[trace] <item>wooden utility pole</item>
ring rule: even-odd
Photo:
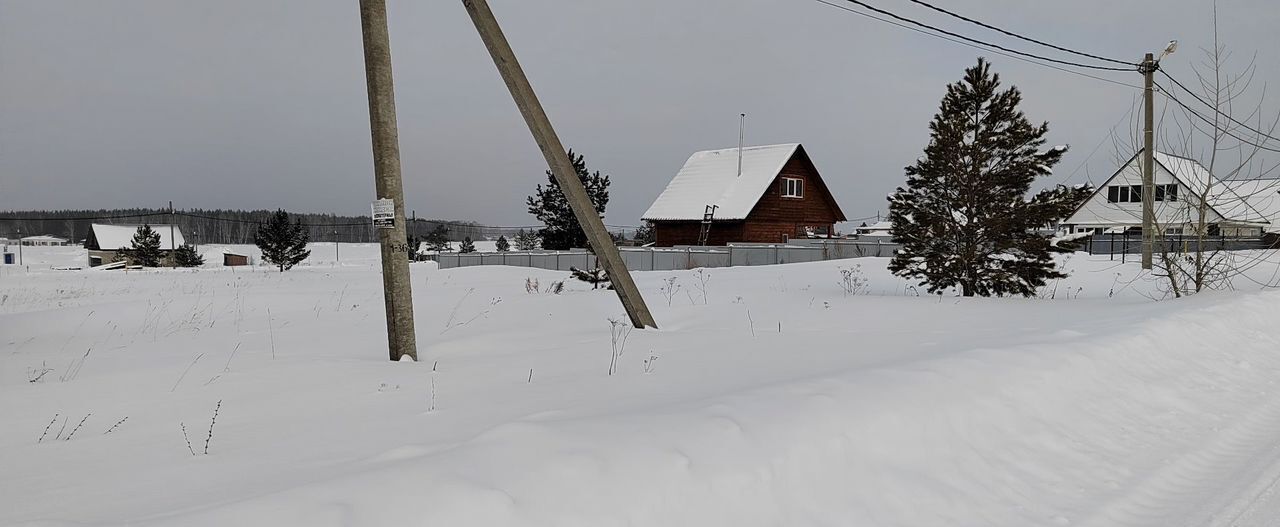
[[[617,248],[602,222],[574,169],[564,147],[555,132],[486,0],[461,0],[494,61],[516,104],[563,192],[577,220],[585,232],[598,261],[606,272],[635,328],[657,327]]]
[[[1153,266],[1154,216],[1154,131],[1153,75],[1158,65],[1152,53],[1146,53],[1139,70],[1144,75],[1144,121],[1142,167],[1142,214],[1141,269],[1150,270]]]
[[[390,225],[376,227],[380,244],[386,320],[390,360],[396,361],[406,357],[417,360],[409,266],[405,249],[407,245],[401,171],[398,142],[391,59],[388,33],[385,0],[359,0],[370,117],[376,193],[379,200],[388,199],[394,204],[394,218]]]

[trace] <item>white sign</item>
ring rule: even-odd
[[[395,223],[395,214],[394,201],[390,199],[380,199],[372,202],[372,219],[374,227],[388,229],[394,228]]]

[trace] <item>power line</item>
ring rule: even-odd
[[[817,2],[838,9],[925,35],[958,44],[1040,66],[1075,75],[1116,85],[1136,90],[1142,90],[1140,86],[1122,82],[1037,61],[1020,56],[989,48],[927,31],[891,20],[883,18],[842,5],[829,0],[813,0]]]
[[[1255,143],[1240,137],[1206,117],[1197,112],[1178,99],[1168,90],[1159,84],[1154,85],[1171,100],[1188,112],[1208,124],[1216,130],[1237,140],[1246,145],[1254,147],[1266,151],[1280,153],[1280,149],[1270,147]]]
[[[47,217],[43,218],[31,217],[7,217],[0,213],[0,221],[82,221],[150,217],[153,216],[168,216],[169,212],[160,212],[156,213],[123,214],[117,215],[104,216],[62,217]]]
[[[1063,47],[1005,30],[945,9],[933,5],[927,2],[920,0],[907,0],[914,3],[976,25],[1016,38],[1029,42],[1061,51],[1098,60],[1136,67],[1136,63],[1096,55],[1078,51]]]
[[[6,217],[0,212],[0,222],[5,221],[85,221],[151,217],[156,216],[170,216],[169,212],[71,217]],[[425,219],[427,218],[410,219],[406,221],[497,231],[531,229],[543,229],[546,225],[501,226],[487,225],[458,221]],[[256,220],[213,216],[180,211],[175,211],[171,215],[229,223],[257,225],[266,224],[267,220]],[[330,223],[301,223],[303,227],[318,228],[343,227],[364,227],[371,226],[371,220],[356,222]],[[634,229],[640,227],[635,225],[622,225],[606,224],[607,227],[619,229]]]
[[[1280,141],[1280,139],[1267,133],[1252,127],[1238,120],[1226,113],[1218,110],[1217,106],[1209,102],[1161,69],[1158,71],[1184,91],[1206,106],[1214,110],[1214,112],[1225,117],[1234,123],[1252,132],[1272,140]]]
[[[921,27],[956,38],[997,49],[1014,54],[1069,66],[1092,69],[1112,71],[1137,71],[1135,67],[1124,68],[1084,64],[1056,59],[1016,50],[969,37],[952,32],[905,17],[886,10],[875,7],[860,0],[844,0],[844,1],[858,5],[864,8],[900,21]]]

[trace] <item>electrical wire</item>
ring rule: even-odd
[[[1163,70],[1161,69],[1156,71],[1158,71],[1184,91],[1206,106],[1212,109],[1217,113],[1225,117],[1234,123],[1256,134],[1275,141],[1280,141],[1280,138],[1271,135],[1248,125],[1223,112],[1219,111],[1215,105],[1207,101]]]
[[[1192,115],[1198,118],[1208,124],[1216,130],[1239,141],[1244,144],[1250,146],[1266,151],[1280,153],[1280,149],[1270,147],[1247,140],[1236,135],[1229,130],[1220,126],[1219,124],[1200,114],[1178,99],[1168,90],[1158,83],[1153,83],[1156,88],[1166,95],[1169,99]]]
[[[987,48],[957,39],[926,31],[891,20],[872,15],[829,0],[813,0],[817,2],[838,9],[925,35],[958,44],[1040,66],[1075,75],[1136,90],[1142,90],[1140,86],[1126,83],[1086,73],[1068,69],[1051,64],[1044,63],[995,49]]]
[[[956,38],[997,49],[1007,52],[1027,57],[1069,66],[1091,69],[1114,71],[1137,71],[1136,67],[1121,68],[1116,67],[1092,65],[1056,59],[1016,50],[969,37],[914,20],[871,5],[859,0],[843,0],[846,2],[858,5],[864,8],[900,21],[924,28]]]
[[[907,0],[909,1],[955,18],[1019,39],[1057,50],[1093,59],[1136,67],[1137,63],[1115,59],[1078,51],[1014,33],[959,14],[920,0]]]

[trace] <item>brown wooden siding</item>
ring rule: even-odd
[[[804,236],[804,227],[810,227],[818,230],[825,228],[828,233],[834,233],[834,223],[844,220],[816,170],[803,150],[799,150],[784,166],[744,221],[736,222],[714,222],[709,235],[708,245],[724,245],[730,242],[763,243],[782,243],[787,240]],[[701,223],[697,221],[655,221],[655,246],[692,245],[697,244]],[[801,198],[782,197],[782,178],[796,178],[803,182],[803,194]]]
[[[697,245],[702,222],[694,221],[661,221],[655,223],[655,246],[668,247],[676,245]],[[743,222],[713,222],[708,237],[708,245],[726,245],[727,243],[743,241]]]

